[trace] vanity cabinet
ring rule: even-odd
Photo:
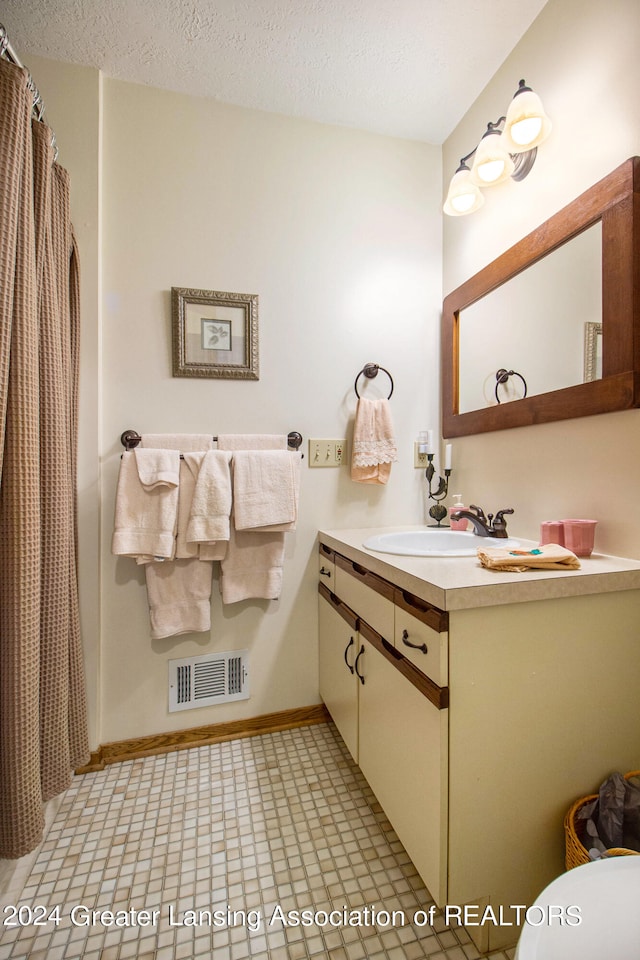
[[[414,665],[414,660],[440,678],[446,677],[446,636],[423,621],[425,617],[446,630],[446,616],[408,595],[398,599],[394,586],[338,554],[334,556],[337,594],[332,593],[322,581],[319,586],[320,693],[350,753],[360,767],[400,839],[434,897],[443,898],[446,884],[447,690]],[[396,634],[409,657],[395,645]]]
[[[319,678],[321,695],[353,759],[358,763],[358,676],[355,669],[356,661],[362,652],[358,631],[358,620],[354,613],[321,583],[320,588],[319,619]]]
[[[333,551],[334,579],[332,604],[320,584],[320,669],[322,698],[437,905],[470,906],[480,914],[489,905],[503,921],[466,927],[479,951],[503,949],[515,944],[519,931],[512,906],[532,904],[543,888],[564,871],[564,814],[576,798],[594,791],[611,772],[640,769],[640,563],[606,558],[585,562],[578,576],[490,575],[474,559],[439,562],[368,556],[360,547],[368,530],[328,534],[324,549]],[[357,647],[359,679],[351,654]],[[414,571],[424,571],[423,586]]]

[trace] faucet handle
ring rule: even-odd
[[[502,510],[497,511],[493,524],[493,529],[501,532],[506,536],[507,523],[504,517],[505,514],[514,514],[514,508],[507,508]]]
[[[484,512],[482,508],[472,503],[468,509],[474,511],[479,518],[485,523],[487,519]]]

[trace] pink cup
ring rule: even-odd
[[[541,523],[540,530],[540,545],[551,543],[557,544],[563,546],[565,545],[564,534],[564,527],[562,521],[546,521]]]
[[[597,521],[585,519],[567,519],[562,521],[564,532],[564,543],[565,547],[573,552],[577,557],[587,557],[591,555],[594,545],[595,530]]]

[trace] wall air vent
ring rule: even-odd
[[[169,661],[169,712],[195,708],[249,698],[248,650],[225,652]]]

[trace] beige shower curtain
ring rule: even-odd
[[[75,499],[79,309],[78,260],[69,214],[68,173],[54,162],[49,128],[32,118],[32,95],[27,86],[27,71],[0,59],[0,858],[18,858],[33,849],[42,838],[43,803],[69,786],[72,770],[88,760],[86,709],[77,594]]]

